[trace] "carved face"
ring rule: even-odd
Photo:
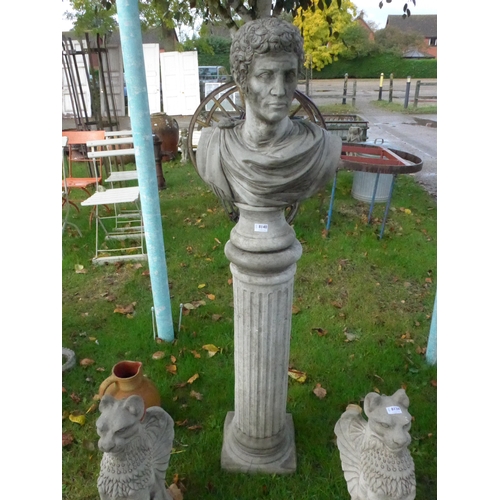
[[[379,395],[373,392],[366,395],[364,406],[365,412],[368,417],[368,426],[372,432],[372,435],[376,437],[388,448],[392,451],[397,452],[410,444],[411,438],[409,433],[412,418],[408,410],[409,400],[404,389],[400,389],[391,396]]]
[[[411,426],[411,417],[405,408],[398,408],[401,413],[388,414],[386,407],[379,407],[377,411],[370,415],[368,424],[371,431],[387,448],[394,452],[400,451],[411,443],[411,437],[409,433]]]
[[[125,400],[117,401],[113,397],[105,395],[99,407],[101,414],[96,423],[96,429],[99,436],[98,447],[102,452],[117,453],[121,453],[126,447],[133,436],[137,434],[140,425],[139,421],[144,409],[144,405],[138,396],[132,396]]]
[[[252,113],[258,120],[268,123],[279,122],[288,116],[295,90],[297,86],[298,72],[298,58],[294,53],[281,52],[277,53],[255,54],[249,69],[246,98],[247,114]]]

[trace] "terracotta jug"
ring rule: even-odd
[[[161,406],[161,401],[159,392],[155,385],[149,379],[144,376],[141,362],[133,361],[121,361],[114,366],[111,375],[100,384],[98,395],[100,400],[107,393],[117,399],[123,399],[133,395],[138,395],[142,397],[146,408],[154,406]]]

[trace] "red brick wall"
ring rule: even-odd
[[[428,54],[432,56],[437,59],[437,45],[429,45],[429,43],[430,39],[428,38],[425,39],[427,45],[425,51]]]

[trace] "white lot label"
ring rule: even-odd
[[[387,413],[390,414],[401,414],[402,412],[400,408],[401,407],[396,406],[392,406],[390,407],[386,407]]]
[[[257,222],[254,226],[254,231],[257,232],[268,232],[268,224],[257,224]]]

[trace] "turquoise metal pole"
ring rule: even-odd
[[[141,30],[139,17],[138,0],[116,0],[117,12],[123,56],[125,75],[127,86],[131,126],[133,138],[140,191],[140,198],[143,215],[149,267],[158,337],[167,341],[174,341],[174,335],[165,252],[163,237],[152,133],[149,108]]]
[[[432,365],[436,364],[437,360],[437,292],[436,294],[431,322],[430,330],[426,352],[426,361]]]

